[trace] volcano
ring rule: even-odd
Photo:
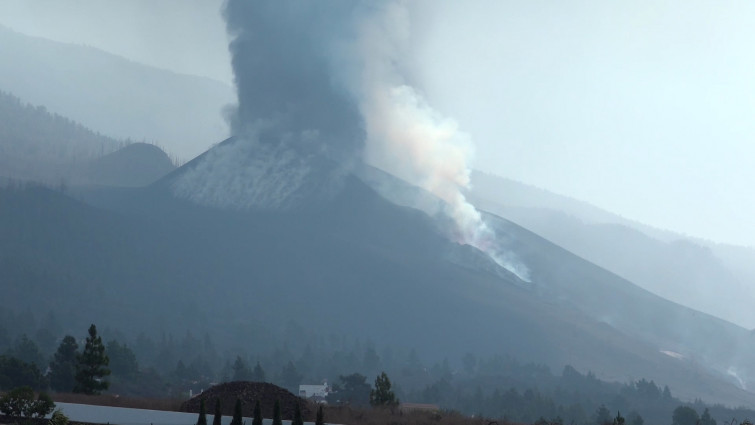
[[[158,326],[166,332],[211,332],[222,342],[236,341],[253,322],[256,329],[276,329],[288,322],[315,324],[317,329],[371,340],[380,345],[412,348],[429,359],[460,356],[467,352],[510,355],[558,368],[568,364],[608,380],[624,381],[646,376],[668,384],[678,396],[741,404],[751,403],[755,397],[732,381],[725,371],[736,364],[747,383],[748,360],[736,354],[751,351],[752,339],[746,329],[664,300],[580,258],[517,225],[490,214],[484,215],[506,248],[516,254],[532,273],[529,283],[498,267],[480,250],[453,242],[444,230],[442,214],[428,214],[436,198],[389,175],[362,165],[349,170],[330,168],[328,162],[308,173],[305,184],[281,198],[245,198],[258,182],[250,179],[259,170],[220,170],[230,174],[200,190],[231,184],[218,205],[189,195],[181,180],[213,166],[205,162],[218,156],[211,150],[146,188],[77,188],[68,195],[38,187],[3,189],[0,195],[0,269],[9,282],[4,294],[18,306],[66,311],[65,326],[79,327],[97,317],[97,324],[135,333]],[[273,336],[262,331],[247,335],[258,344],[271,343]],[[279,176],[260,176],[267,190]],[[228,149],[232,138],[213,149]],[[273,199],[274,204],[259,204],[260,200]],[[249,186],[232,186],[238,180]],[[245,164],[243,155],[233,159]],[[391,200],[380,194],[394,193]]]

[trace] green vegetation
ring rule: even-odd
[[[258,361],[252,372],[252,375],[251,380],[255,382],[266,382],[266,376],[264,370],[261,366],[259,361]]]
[[[262,425],[263,423],[260,403],[259,400],[257,400],[254,407],[252,425]]]
[[[674,397],[669,388],[644,379],[625,384],[602,382],[592,373],[582,373],[567,365],[559,375],[540,365],[523,363],[506,356],[484,356],[468,353],[453,361],[445,359],[428,364],[412,349],[400,350],[377,349],[373,345],[336,339],[331,346],[306,337],[289,346],[275,347],[238,356],[222,357],[209,334],[199,337],[187,331],[181,339],[169,334],[156,338],[142,334],[131,338],[114,329],[104,352],[109,357],[110,391],[120,394],[122,400],[129,396],[175,398],[184,397],[190,388],[196,393],[216,382],[233,377],[235,364],[254,365],[250,375],[264,374],[264,370],[292,370],[301,377],[299,384],[316,382],[324,377],[339,376],[328,399],[330,406],[345,405],[352,409],[400,400],[437,405],[440,409],[497,420],[504,418],[514,422],[533,423],[540,419],[577,425],[612,425],[619,410],[625,425],[634,425],[671,423],[673,411],[683,403]],[[27,385],[38,392],[50,387],[57,391],[70,391],[72,359],[76,358],[76,339],[54,328],[55,316],[36,320],[31,313],[16,315],[4,310],[0,315],[0,366],[0,389],[7,390]],[[699,425],[716,425],[726,419],[755,417],[755,412],[697,402],[687,406],[699,414]],[[51,359],[49,383],[36,365],[10,356],[21,347]],[[369,376],[353,371],[363,371],[376,365],[385,372]],[[51,338],[34,326],[45,326],[53,330]],[[278,373],[271,380],[280,386],[283,373]],[[329,407],[322,412],[334,421]],[[319,410],[312,412],[308,420],[315,420]]]
[[[37,399],[34,398],[34,392],[31,387],[25,386],[16,388],[8,392],[0,398],[0,413],[10,416],[36,417],[41,418],[52,412],[56,406],[47,393],[40,393]]]
[[[354,406],[368,406],[370,399],[371,386],[366,381],[366,377],[358,373],[354,373],[349,375],[339,375],[340,385],[334,385],[333,387],[336,392],[332,398],[334,398],[339,402]]]
[[[69,419],[60,409],[54,411],[49,421],[48,420],[48,425],[68,425],[69,423]]]
[[[294,409],[294,415],[291,422],[291,425],[304,425],[300,407],[298,403],[296,403]]]
[[[58,348],[50,365],[50,384],[53,390],[57,391],[66,392],[71,392],[76,384],[76,372],[78,344],[73,336],[66,335],[63,339]]]
[[[93,323],[89,329],[83,352],[78,357],[75,380],[76,384],[72,392],[88,394],[99,394],[104,390],[108,389],[110,383],[103,378],[107,376],[111,373],[107,366],[109,365],[109,359],[105,351],[105,347],[100,336],[98,336],[96,327]]]
[[[673,412],[672,421],[672,425],[697,425],[700,420],[698,413],[692,407],[686,406],[678,406]]]
[[[237,398],[235,403],[233,416],[230,425],[242,425],[243,419],[242,408],[242,404],[241,399]]]
[[[385,372],[382,372],[375,380],[375,388],[370,391],[370,404],[373,406],[389,407],[397,405],[399,401],[391,389],[391,383]]]
[[[245,361],[240,357],[242,356],[237,356],[234,362],[233,369],[233,374],[232,381],[245,381],[252,380],[253,374],[252,370],[250,370]]]
[[[318,408],[315,421],[315,425],[324,425],[324,421],[323,406],[320,404]]]
[[[4,356],[0,356],[0,390],[7,390],[22,386],[27,386],[37,390],[45,389],[47,386],[47,381],[35,364],[29,363],[14,357]]]
[[[206,410],[206,404],[204,399],[203,398],[200,402],[200,409],[198,418],[197,423],[196,425],[207,425]]]
[[[276,400],[274,405],[273,412],[272,425],[282,425],[282,420],[280,402]]]
[[[213,421],[213,425],[222,425],[222,418],[221,403],[219,397],[216,401],[215,405]]]

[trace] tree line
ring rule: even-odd
[[[36,364],[26,362],[11,355],[0,356],[0,389],[7,389],[19,387],[27,387],[31,389],[43,390],[49,387],[56,391],[89,394],[99,394],[103,391],[108,389],[109,383],[106,378],[111,372],[108,366],[110,361],[101,338],[97,333],[96,325],[92,324],[89,329],[83,349],[79,351],[78,343],[73,336],[67,335],[63,338],[54,355],[45,374],[40,371]],[[28,338],[22,344],[29,344]]]
[[[383,370],[390,378],[396,399],[419,403],[428,403],[464,414],[529,423],[542,420],[581,425],[600,425],[610,414],[602,414],[601,405],[608,412],[623,411],[627,425],[667,422],[674,409],[684,404],[673,396],[669,388],[646,379],[623,384],[603,382],[590,372],[580,372],[567,365],[558,375],[542,365],[521,362],[509,356],[494,355],[486,357],[468,353],[455,361],[444,359],[432,363],[421,357],[415,350],[381,349],[368,342],[335,337],[313,340],[302,337],[280,346],[273,345],[252,353],[215,348],[212,335],[196,336],[188,330],[182,339],[167,334],[154,338],[141,334],[130,340],[115,329],[106,333],[116,337],[103,344],[110,374],[93,381],[99,385],[106,381],[110,391],[123,395],[150,397],[187,397],[190,389],[196,394],[214,382],[243,381],[271,382],[298,394],[299,384],[321,382],[323,378],[332,378],[335,401],[369,406],[371,385],[366,381],[368,376],[380,376]],[[26,384],[39,389],[50,387],[57,391],[72,391],[75,386],[75,365],[78,361],[76,339],[66,336],[59,344],[46,328],[19,328],[34,335],[16,334],[15,343],[0,325],[0,351],[5,347],[5,355],[0,358],[0,390]],[[755,417],[751,410],[732,409],[700,402],[690,405],[702,414],[707,407],[712,418]],[[48,317],[39,324],[46,326],[56,321]],[[51,361],[45,361],[47,350],[54,351]],[[46,376],[40,372],[49,365],[51,373]]]

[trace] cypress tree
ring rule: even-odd
[[[282,425],[282,421],[281,412],[280,402],[276,399],[274,406],[273,412],[272,425]]]
[[[200,407],[199,416],[198,418],[197,425],[207,425],[205,399],[201,399],[200,402]]]
[[[324,422],[323,407],[321,403],[318,408],[317,414],[316,417],[315,425],[324,425]]]
[[[298,400],[295,405],[294,415],[292,420],[291,425],[303,425],[303,421],[302,417],[299,402],[298,404]]]
[[[233,417],[230,425],[242,425],[242,405],[241,401],[238,397],[235,404]]]
[[[259,400],[257,400],[254,407],[252,425],[262,425],[263,423],[261,411],[261,408]]]
[[[221,425],[222,417],[220,398],[216,399],[215,409],[213,421],[213,425]]]

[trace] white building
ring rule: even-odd
[[[324,381],[323,384],[317,385],[313,385],[303,384],[299,386],[299,395],[301,398],[310,399],[317,402],[325,402],[326,398],[330,392],[330,388],[327,383],[327,381]]]

